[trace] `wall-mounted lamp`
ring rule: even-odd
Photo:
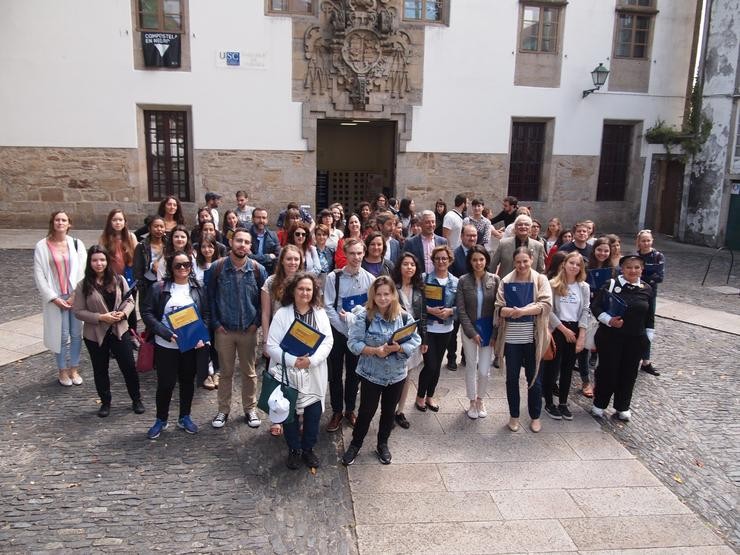
[[[583,91],[582,96],[584,98],[590,94],[600,89],[605,83],[609,74],[609,70],[600,63],[591,73],[594,88],[585,90]]]

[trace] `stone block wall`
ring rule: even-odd
[[[633,232],[639,217],[640,188],[644,159],[633,165],[625,202],[596,202],[596,194],[599,166],[599,156],[575,156],[553,155],[549,165],[549,173],[544,177],[539,201],[520,201],[523,205],[531,206],[535,217],[545,226],[548,219],[557,216],[567,226],[584,219],[593,219],[597,224],[597,231]],[[456,194],[466,192],[480,197],[497,213],[500,209],[502,199],[507,195],[509,158],[507,154],[428,153],[399,153],[397,160],[397,182],[396,191],[399,198],[407,196],[415,200],[417,211],[433,207],[437,198],[444,198],[450,208]]]

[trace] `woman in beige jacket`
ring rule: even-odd
[[[109,372],[109,362],[111,353],[115,356],[125,381],[127,389],[132,401],[132,410],[139,415],[145,410],[141,400],[138,375],[135,366],[127,319],[134,307],[134,301],[131,295],[127,295],[129,288],[125,279],[113,271],[109,254],[104,248],[94,244],[88,251],[84,277],[77,286],[74,298],[73,311],[75,316],[84,323],[83,338],[92,362],[95,384],[101,403],[98,413],[98,417],[107,417],[110,412],[111,398]]]
[[[548,328],[549,316],[552,306],[552,294],[550,285],[545,275],[540,274],[531,268],[533,259],[532,252],[526,247],[518,247],[514,252],[514,270],[503,278],[497,293],[496,304],[496,314],[499,324],[496,351],[499,355],[503,354],[506,366],[506,387],[510,414],[509,427],[512,431],[519,431],[519,406],[520,402],[519,381],[521,367],[524,366],[528,387],[528,410],[531,421],[530,429],[534,432],[539,432],[541,428],[540,418],[542,401],[542,391],[540,369],[540,362],[548,345]],[[528,298],[515,303],[512,298],[529,288],[531,283],[532,291]],[[510,298],[507,304],[507,292]]]

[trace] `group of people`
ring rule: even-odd
[[[550,418],[573,420],[568,404],[572,371],[580,371],[582,395],[593,398],[592,414],[600,418],[613,398],[616,419],[630,420],[631,395],[639,369],[659,376],[650,359],[657,287],[664,277],[665,257],[653,248],[650,230],[638,232],[635,251],[624,255],[617,235],[596,236],[594,222],[580,221],[567,230],[553,217],[544,229],[514,197],[504,198],[502,211],[494,216],[481,199],[458,194],[450,211],[440,198],[433,209],[417,213],[412,199],[389,199],[383,195],[358,205],[348,217],[339,203],[319,211],[315,220],[306,208],[291,203],[277,217],[279,232],[269,228],[267,209],[249,206],[246,191],[236,192],[236,208],[219,214],[220,195],[209,192],[192,228],[187,226],[180,201],[175,196],[162,199],[157,214],[147,217],[144,226],[131,233],[123,210],[111,210],[98,243],[88,249],[70,234],[71,218],[64,210],[51,213],[48,235],[36,244],[34,273],[44,306],[44,342],[56,356],[59,383],[64,387],[83,383],[79,369],[82,337],[89,353],[100,404],[98,415],[105,418],[111,411],[109,360],[118,361],[135,414],[145,413],[134,358],[140,336],[153,343],[157,379],[155,423],[146,432],[154,440],[168,427],[170,403],[175,386],[179,384],[178,427],[192,434],[199,430],[190,412],[196,387],[217,391],[218,409],[210,424],[219,430],[230,420],[234,372],[239,368],[245,423],[259,428],[257,357],[263,356],[268,374],[298,391],[293,418],[271,422],[270,434],[286,438],[288,468],[320,466],[315,450],[327,390],[331,406],[326,431],[337,432],[344,423],[354,429],[342,462],[352,465],[380,405],[376,453],[383,465],[392,462],[389,440],[393,427],[410,428],[404,412],[412,385],[408,374],[420,367],[413,406],[418,412],[440,411],[436,391],[445,355],[448,371],[457,371],[458,334],[461,340],[469,419],[486,418],[490,367],[505,367],[510,430],[520,429],[520,373],[524,369],[530,430],[540,432],[542,407]],[[296,356],[285,351],[284,340],[298,321],[323,338],[308,355]],[[186,313],[201,321],[205,334],[187,345],[176,324]],[[137,297],[146,332],[139,336],[135,309]]]

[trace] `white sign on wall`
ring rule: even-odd
[[[216,67],[233,68],[258,69],[263,70],[268,68],[267,63],[267,52],[242,51],[236,50],[216,51]]]

